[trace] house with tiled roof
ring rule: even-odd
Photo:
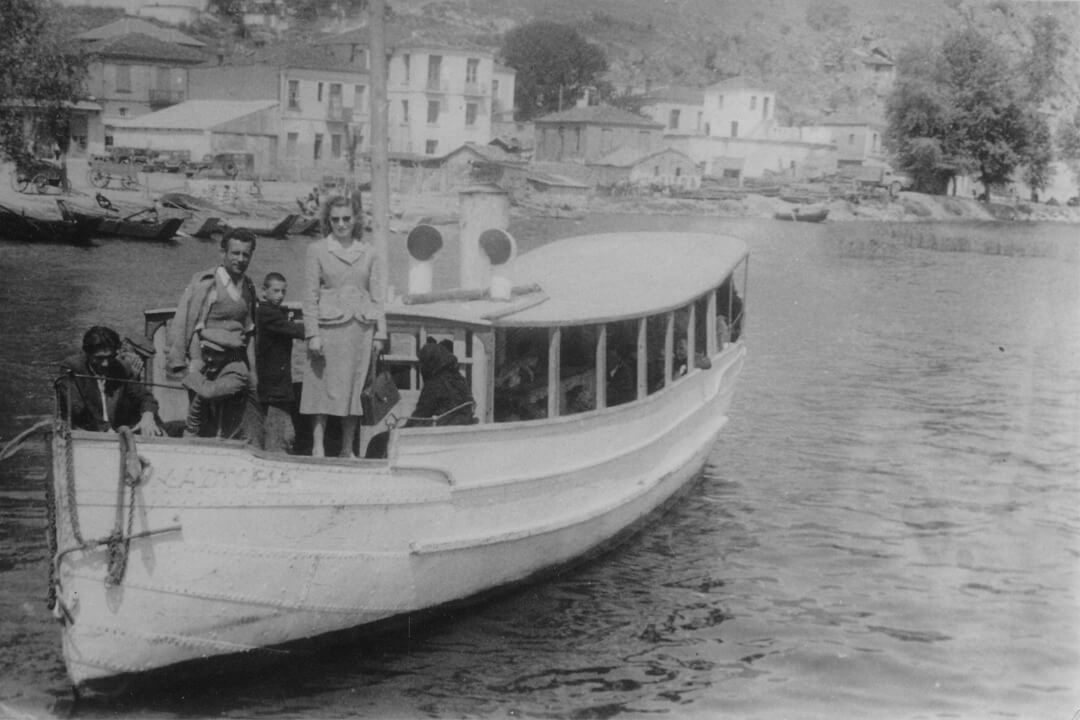
[[[818,124],[829,134],[829,139],[836,149],[838,166],[883,165],[886,161],[886,153],[883,142],[885,126],[882,121],[854,115],[838,114],[829,117]]]
[[[704,133],[704,89],[681,86],[667,86],[653,89],[633,98],[642,114],[664,124],[666,134],[689,135]]]
[[[86,31],[75,36],[76,40],[84,43],[115,38],[133,33],[137,33],[155,38],[164,42],[198,49],[205,47],[205,43],[175,29],[161,26],[137,17],[126,16],[113,22]]]
[[[612,106],[598,105],[573,108],[534,119],[535,130],[534,159],[538,161],[564,162],[569,161],[587,162],[594,161],[620,147],[627,147],[643,152],[651,152],[659,148],[662,140],[663,124]]]
[[[317,43],[277,43],[257,50],[220,58],[220,61],[193,69],[191,75],[191,95],[192,99],[270,101],[277,103],[278,123],[278,167],[287,176],[295,177],[347,172],[370,145],[370,76],[366,47],[350,54],[348,47]]]
[[[667,147],[651,152],[645,152],[624,146],[588,164],[593,179],[596,184],[610,186],[622,183],[690,189],[700,186],[701,172],[693,159],[682,151]]]
[[[82,118],[76,118],[77,126],[72,128],[72,136],[80,140],[72,147],[84,146],[91,154],[103,152],[111,142],[109,128],[113,121],[132,118],[187,100],[189,70],[207,60],[201,49],[202,42],[188,36],[136,18],[127,18],[83,33],[75,38],[87,56],[86,99],[100,106],[102,111],[95,117],[86,117],[86,128],[81,127]]]

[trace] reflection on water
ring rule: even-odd
[[[614,553],[551,580],[387,639],[350,645],[239,677],[171,690],[116,706],[80,706],[85,717],[357,717],[718,717],[1070,717],[1080,704],[1077,567],[1080,559],[1080,276],[1074,227],[1061,226],[841,224],[804,227],[767,221],[645,217],[523,224],[513,229],[524,250],[553,228],[560,235],[619,228],[719,230],[747,238],[752,250],[747,337],[751,355],[725,432],[700,484],[664,518]],[[140,332],[139,310],[173,302],[191,273],[214,262],[213,246],[187,241],[168,247],[112,242],[90,250],[0,245],[3,351],[0,357],[0,436],[9,437],[48,410],[48,376],[90,323],[112,324],[127,335]],[[55,624],[43,608],[46,561],[39,447],[0,467],[0,708],[42,715],[69,710]],[[303,242],[260,240],[252,275],[281,269],[298,298]],[[444,278],[456,265],[450,255],[440,261]]]

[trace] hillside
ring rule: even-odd
[[[610,80],[617,88],[669,83],[702,86],[733,75],[748,75],[772,85],[778,92],[781,118],[798,121],[831,110],[880,114],[883,99],[859,72],[856,50],[880,46],[895,54],[914,41],[936,40],[969,22],[996,37],[1019,54],[1031,46],[1030,21],[1040,13],[1056,16],[1070,45],[1061,66],[1062,81],[1052,109],[1056,114],[1080,104],[1080,2],[983,2],[966,0],[730,0],[388,0],[400,27],[465,37],[497,46],[501,31],[536,18],[568,23],[606,51],[611,65]]]

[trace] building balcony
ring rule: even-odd
[[[342,122],[346,123],[351,122],[353,115],[353,108],[344,106],[340,104],[332,103],[327,107],[327,121],[336,122]]]
[[[466,96],[481,97],[487,97],[490,91],[490,87],[476,82],[466,82],[464,86],[464,93]]]
[[[152,110],[157,110],[174,105],[178,104],[184,101],[185,97],[184,91],[150,89],[149,94],[149,105]]]

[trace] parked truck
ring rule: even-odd
[[[883,189],[887,191],[891,197],[897,197],[900,191],[911,189],[914,180],[908,175],[894,171],[890,166],[848,166],[840,169],[838,175],[843,179],[850,181],[852,185],[852,190],[861,195],[868,195],[875,194]]]

